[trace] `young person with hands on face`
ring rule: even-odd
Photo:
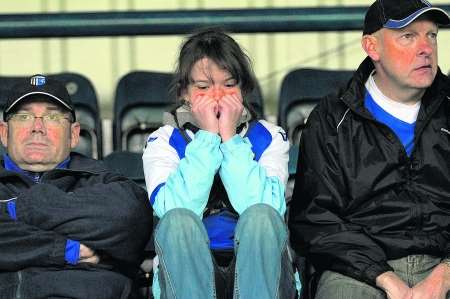
[[[150,135],[143,156],[144,168],[150,200],[157,215],[161,218],[155,233],[155,245],[159,260],[157,278],[154,284],[154,296],[164,298],[294,298],[295,292],[292,265],[287,253],[287,231],[283,218],[286,209],[284,193],[288,175],[287,169],[289,144],[282,129],[262,120],[257,120],[246,100],[256,83],[247,57],[236,42],[228,35],[218,30],[204,30],[189,37],[182,46],[175,75],[175,91],[182,104],[165,117],[165,125]]]

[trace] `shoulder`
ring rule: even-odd
[[[353,90],[348,90],[341,93],[336,93],[328,95],[321,99],[319,102],[309,115],[306,125],[305,130],[309,130],[313,129],[337,132],[340,126],[353,115],[351,105],[361,105],[356,103],[363,100],[363,99],[355,95]]]
[[[98,173],[108,171],[108,167],[106,165],[103,161],[94,159],[78,153],[76,152],[71,152],[70,156],[70,160],[69,169],[74,170],[90,172],[94,173]]]
[[[148,157],[157,157],[168,156],[176,155],[180,159],[184,157],[184,153],[187,145],[187,142],[185,138],[182,134],[180,130],[169,125],[165,125],[152,133],[148,137],[145,145],[144,154],[144,159]]]
[[[282,128],[267,121],[263,120],[256,120],[249,123],[248,129],[245,133],[245,137],[249,140],[252,146],[252,150],[255,155],[255,160],[259,161],[259,159],[267,149],[275,147],[289,147],[289,142],[287,136],[285,132]]]
[[[163,147],[167,146],[171,147],[176,148],[180,146],[180,144],[185,143],[182,135],[179,129],[173,127],[169,125],[166,125],[161,127],[155,131],[151,133],[147,139],[145,147],[146,149],[150,147],[151,148]]]
[[[247,129],[242,132],[241,135],[250,139],[256,138],[261,139],[261,138],[272,139],[277,136],[280,132],[284,134],[284,130],[280,127],[265,120],[259,119],[258,120],[254,120],[249,122],[247,126]]]
[[[170,139],[176,130],[177,129],[169,125],[164,125],[153,132],[149,135],[146,142],[147,142],[147,144],[151,143],[159,139],[159,140],[167,142],[169,142]]]

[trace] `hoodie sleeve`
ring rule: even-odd
[[[257,128],[253,132],[258,136],[246,138],[237,135],[221,145],[221,150],[223,154],[223,162],[220,169],[220,175],[223,182],[233,208],[240,214],[244,212],[247,208],[255,204],[262,203],[270,205],[283,216],[286,210],[286,206],[284,194],[288,177],[289,143],[283,130],[279,127],[271,125],[266,122],[260,121],[256,124]]]
[[[179,131],[169,126],[165,126],[150,135],[143,156],[143,161],[146,184],[154,211],[160,217],[170,210],[176,208],[184,208],[189,209],[201,217],[206,206],[215,175],[222,161],[222,154],[219,149],[221,139],[218,135],[206,131],[200,130],[196,133],[192,141],[187,145]]]

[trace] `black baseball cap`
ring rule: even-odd
[[[430,16],[432,20],[441,25],[446,25],[450,23],[449,15],[443,10],[432,6],[427,0],[376,0],[369,8],[366,14],[364,22],[363,35],[371,34],[382,28],[399,29],[405,27],[422,15],[426,13]]]
[[[43,75],[38,74],[31,77],[18,79],[17,83],[13,85],[8,96],[5,109],[3,113],[3,118],[5,122],[8,114],[20,103],[22,103],[26,100],[35,95],[40,95],[46,98],[46,99],[59,105],[70,111],[75,122],[75,110],[72,102],[64,83],[49,78]]]

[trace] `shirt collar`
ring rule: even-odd
[[[42,173],[29,171],[21,169],[9,156],[6,152],[4,155],[3,153],[4,167],[5,169],[11,171],[27,176],[34,180],[34,181],[42,175]],[[67,157],[67,158],[58,164],[55,168],[56,169],[67,169],[70,162],[70,156]]]

